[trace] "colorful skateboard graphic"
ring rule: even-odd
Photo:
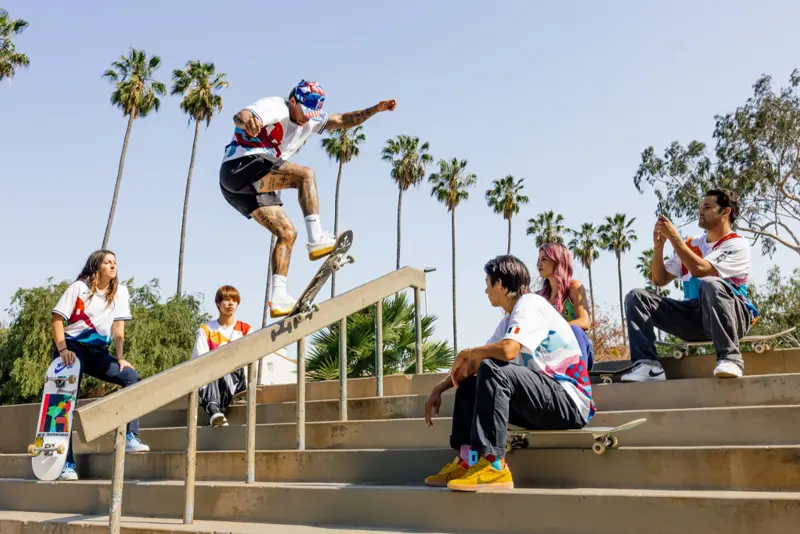
[[[27,449],[32,458],[32,467],[37,479],[50,481],[58,478],[64,467],[73,420],[73,415],[78,393],[78,379],[81,367],[79,359],[69,368],[60,357],[52,361],[46,372],[43,395],[38,418],[34,443],[30,444]]]

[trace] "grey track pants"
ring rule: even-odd
[[[739,346],[739,339],[747,334],[751,326],[751,316],[749,310],[728,285],[719,278],[711,278],[701,282],[698,300],[682,301],[661,297],[642,289],[636,289],[627,294],[625,301],[628,334],[632,362],[645,361],[652,364],[660,365],[656,352],[654,327],[687,341],[712,341],[714,346],[718,361],[725,360],[731,361],[743,369],[744,365]]]

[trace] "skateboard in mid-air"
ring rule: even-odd
[[[42,399],[37,423],[34,443],[29,445],[27,451],[31,457],[34,474],[40,480],[52,481],[59,477],[65,464],[73,421],[73,412],[78,398],[78,381],[82,363],[77,359],[71,366],[67,366],[60,356],[52,361],[46,372]]]
[[[537,436],[546,434],[557,435],[591,434],[594,439],[592,446],[592,451],[599,455],[603,455],[608,449],[617,449],[619,442],[615,434],[627,430],[631,429],[646,422],[646,418],[636,419],[615,427],[585,427],[580,429],[558,430],[532,430],[520,429],[515,427],[508,430],[508,437],[506,443],[506,453],[514,449],[526,448],[530,447],[529,435]]]
[[[740,345],[743,343],[752,343],[754,352],[761,354],[770,349],[769,341],[776,339],[782,339],[791,342],[793,346],[800,348],[800,342],[791,334],[796,328],[796,326],[778,333],[765,335],[745,336],[739,340]],[[656,345],[672,348],[673,350],[671,356],[676,359],[680,359],[689,354],[689,347],[713,345],[713,341],[707,341],[687,342],[683,341],[675,343],[663,341],[656,341]]]
[[[311,316],[319,307],[312,303],[321,289],[333,273],[337,271],[344,265],[355,261],[354,257],[348,254],[353,242],[353,230],[346,230],[337,237],[332,252],[328,255],[298,299],[291,311],[283,318],[283,322],[291,320],[295,327],[302,321]],[[274,342],[277,332],[273,331],[272,336]]]

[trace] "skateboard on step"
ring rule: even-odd
[[[509,429],[506,444],[506,452],[510,452],[514,449],[529,448],[530,446],[529,436],[534,436],[547,434],[554,435],[563,435],[590,434],[594,440],[592,447],[593,452],[599,455],[603,454],[609,449],[617,449],[619,442],[615,434],[638,426],[646,422],[647,418],[642,418],[627,422],[616,427],[585,427],[581,429],[561,430],[529,430],[514,428]]]
[[[36,477],[41,480],[51,481],[57,479],[61,473],[65,464],[73,421],[73,413],[78,395],[78,381],[82,363],[77,359],[69,368],[59,356],[52,361],[46,372],[42,399],[37,423],[34,443],[29,445],[27,451],[31,457],[33,470]]]
[[[607,361],[595,363],[592,369],[588,373],[590,377],[595,376],[600,378],[600,382],[604,384],[612,384],[614,376],[620,375],[628,372],[633,368],[634,364],[629,360],[618,360],[616,361]]]
[[[795,347],[800,348],[800,343],[792,334],[796,327],[791,328],[775,334],[763,335],[745,336],[739,340],[740,345],[743,343],[752,343],[754,352],[761,354],[765,352],[771,348],[768,342],[772,340],[781,339],[789,342]],[[713,341],[683,342],[674,343],[663,341],[656,341],[656,345],[672,348],[671,358],[680,359],[689,354],[689,347],[713,345]]]
[[[348,263],[353,263],[355,260],[353,256],[347,254],[352,246],[353,238],[353,230],[346,230],[337,237],[332,252],[328,255],[298,299],[291,311],[283,318],[281,322],[292,321],[294,328],[302,321],[312,316],[314,312],[318,310],[318,306],[312,302],[332,274]],[[278,332],[272,331],[272,341],[276,339]]]

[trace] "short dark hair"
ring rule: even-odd
[[[719,189],[711,189],[706,192],[705,196],[714,196],[721,209],[730,208],[729,221],[732,226],[739,215],[741,206],[738,195],[733,190],[721,188]]]
[[[489,260],[485,265],[484,270],[493,286],[499,280],[505,288],[509,291],[509,295],[513,298],[521,296],[530,292],[531,277],[528,269],[522,261],[513,255],[502,255]]]

